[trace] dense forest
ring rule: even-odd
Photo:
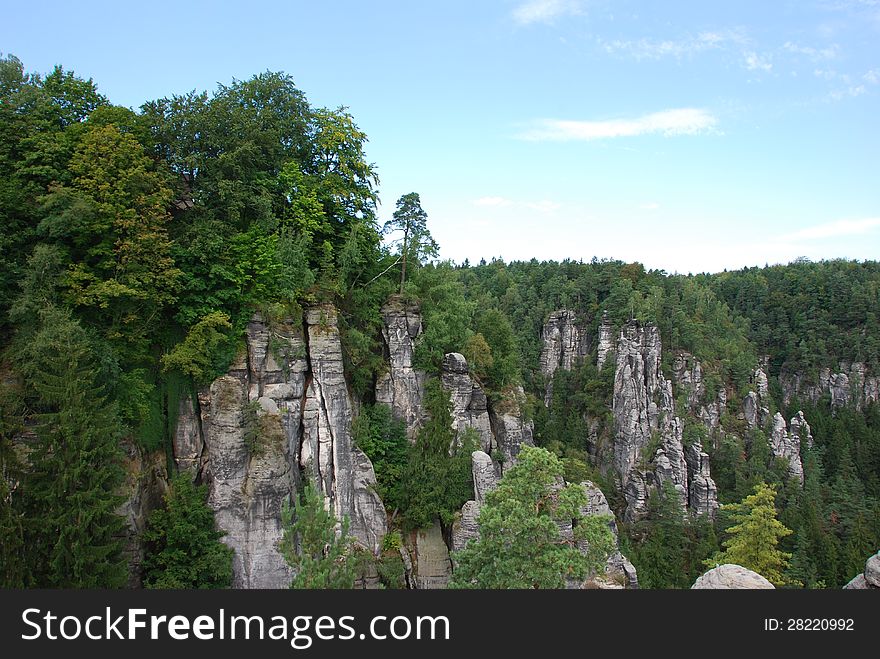
[[[689,515],[663,489],[653,492],[646,517],[621,526],[621,548],[637,566],[642,587],[688,588],[718,553],[733,543],[741,503],[769,495],[781,526],[777,549],[787,557],[774,582],[791,587],[841,587],[862,570],[866,558],[880,547],[880,409],[877,404],[832,406],[831,397],[786,396],[781,376],[795,373],[807,383],[858,361],[875,376],[880,370],[880,263],[847,261],[799,262],[713,274],[676,275],[614,260],[457,264],[441,260],[417,193],[402,196],[385,224],[378,219],[379,169],[366,158],[367,137],[345,109],[315,108],[286,74],[268,72],[206,92],[192,92],[146,102],[137,111],[111,104],[92,81],[60,67],[45,75],[29,73],[14,55],[0,60],[0,458],[0,585],[6,587],[121,587],[127,582],[120,495],[125,451],[164,453],[169,473],[175,471],[170,450],[181,402],[226,372],[243,346],[246,325],[256,312],[269,319],[301,318],[305,308],[324,303],[337,308],[345,378],[358,409],[352,434],[370,459],[391,526],[377,570],[388,588],[402,584],[394,553],[404,534],[434,523],[448,527],[473,492],[470,455],[475,437],[455,437],[438,375],[445,354],[460,352],[491,402],[522,386],[536,444],[551,457],[529,457],[535,464],[561,471],[568,482],[594,481],[619,516],[625,503],[587,438],[612,434],[613,364],[596,367],[596,343],[572,369],[555,372],[550,399],[539,366],[543,328],[552,311],[568,308],[585,321],[584,333],[596,337],[604,317],[616,333],[631,319],[659,327],[666,373],[676,353],[687,352],[702,363],[708,399],[725,390],[730,410],[736,410],[752,388],[759,365],[770,377],[768,410],[790,418],[802,409],[812,428],[813,444],[801,446],[804,482],[795,481],[771,454],[765,429],[746,429],[734,411],[722,418],[723,438],[702,438],[723,505],[715,520]],[[230,583],[229,553],[213,523],[204,486],[177,476],[145,532],[144,584],[150,587],[221,587]],[[424,405],[429,420],[411,443],[405,427],[376,401],[376,382],[386,369],[380,308],[392,295],[418,303],[424,320],[413,363],[427,374]],[[286,514],[287,532],[310,538],[303,520],[333,526],[307,490]],[[304,541],[284,544],[292,565],[308,564]],[[312,581],[332,585],[355,576],[333,572]],[[685,434],[703,431],[686,419]],[[258,417],[242,422],[259,430]]]

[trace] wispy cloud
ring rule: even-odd
[[[630,56],[638,60],[647,59],[659,59],[667,57],[681,58],[710,50],[719,49],[730,43],[743,44],[748,42],[741,32],[731,30],[702,32],[695,36],[688,36],[678,39],[655,40],[651,39],[600,41],[602,48],[610,54],[620,53]]]
[[[771,56],[767,55],[760,55],[753,51],[748,51],[743,53],[746,68],[751,71],[759,70],[767,72],[771,71],[773,67],[771,60]]]
[[[569,15],[576,15],[582,13],[582,3],[578,0],[530,0],[517,6],[512,13],[514,20],[521,25],[527,25],[535,23],[551,23],[558,18]]]
[[[630,137],[647,134],[660,134],[666,136],[703,134],[712,131],[717,123],[715,117],[705,110],[694,108],[681,108],[648,114],[634,119],[611,119],[595,121],[583,121],[550,119],[538,120],[516,137],[528,141],[585,141],[621,137]]]
[[[860,235],[871,233],[880,228],[880,218],[865,218],[852,220],[840,220],[807,228],[781,237],[785,240],[800,241],[818,240],[845,236]]]
[[[782,45],[782,50],[793,55],[803,55],[813,61],[831,60],[835,59],[839,56],[840,48],[836,43],[823,48],[818,48],[806,45],[799,44],[788,41]]]
[[[512,205],[510,204],[514,203],[510,200],[500,196],[487,196],[476,199],[472,203],[473,205],[479,207],[499,207]]]
[[[554,212],[563,206],[559,203],[548,200],[542,200],[537,202],[527,202],[524,204],[526,208],[543,213],[550,213]]]

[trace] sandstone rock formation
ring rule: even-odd
[[[838,365],[838,372],[832,373],[828,367],[820,370],[817,379],[808,378],[801,373],[783,372],[779,378],[783,393],[783,401],[787,406],[796,398],[815,404],[825,396],[830,396],[832,410],[850,405],[859,411],[871,403],[880,401],[880,377],[869,373],[864,362],[853,362],[841,361]]]
[[[678,493],[683,508],[693,502],[696,512],[712,515],[717,508],[716,487],[710,476],[707,456],[699,444],[691,447],[689,460],[683,445],[683,422],[675,413],[672,382],[664,378],[660,368],[662,347],[658,328],[650,324],[643,326],[636,321],[631,321],[622,328],[618,341],[612,412],[614,421],[613,466],[623,490],[627,503],[625,518],[631,522],[645,513],[651,490],[669,481]],[[700,368],[686,357],[679,360],[677,372],[681,380],[689,383],[689,391],[698,390],[695,384],[702,381]],[[697,396],[694,400],[695,407],[699,400]]]
[[[735,564],[724,564],[710,570],[698,578],[693,585],[691,589],[774,589],[773,584],[757,573]]]
[[[343,374],[341,346],[334,308],[326,304],[308,310],[305,325],[290,320],[270,325],[257,314],[247,326],[246,349],[225,374],[198,393],[197,405],[191,398],[182,400],[174,442],[174,455],[178,468],[209,484],[209,505],[214,509],[217,526],[226,533],[222,540],[234,549],[233,586],[239,588],[286,588],[293,574],[275,547],[281,536],[281,507],[304,477],[310,479],[325,498],[326,504],[338,518],[350,517],[352,535],[367,549],[377,553],[386,530],[385,509],[374,490],[375,476],[370,460],[351,443],[352,402]]]
[[[514,463],[522,445],[534,446],[534,441],[533,437],[534,427],[533,421],[525,419],[523,409],[525,402],[525,394],[521,385],[506,390],[502,399],[497,403],[489,406],[489,416],[491,430],[497,450],[492,456],[500,466],[502,471],[511,467]]]
[[[880,589],[880,552],[867,559],[864,572],[858,575],[843,587],[845,589]]]
[[[777,457],[788,461],[788,476],[803,482],[804,476],[800,452],[800,433],[803,428],[799,427],[797,433],[789,433],[781,413],[777,412],[773,418],[770,440],[771,452]],[[791,422],[799,421],[798,417],[794,417]],[[801,420],[804,414],[800,413]],[[806,429],[809,433],[809,425]]]
[[[614,345],[613,326],[608,316],[606,311],[603,311],[599,327],[599,334],[597,348],[597,369],[601,371],[609,355],[614,349]]]
[[[540,357],[540,371],[544,378],[547,386],[544,403],[548,406],[552,396],[552,378],[557,369],[571,370],[577,360],[587,355],[589,351],[589,339],[587,334],[574,311],[562,309],[552,313],[545,324],[542,331],[542,341],[543,345]]]
[[[449,392],[452,405],[453,428],[460,433],[469,428],[473,428],[479,436],[481,450],[487,453],[492,451],[494,441],[488,409],[488,403],[485,393],[478,383],[471,378],[466,360],[460,353],[450,353],[445,355],[441,367],[441,382],[444,389]]]
[[[376,402],[390,406],[394,418],[405,422],[408,439],[413,440],[422,424],[422,404],[426,375],[423,371],[413,368],[413,358],[416,343],[422,331],[422,319],[419,305],[407,302],[399,296],[392,296],[381,309],[384,324],[382,332],[389,365],[388,370],[376,380]]]

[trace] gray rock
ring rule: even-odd
[[[864,575],[865,574],[860,574],[855,577],[842,588],[845,589],[863,589],[870,590],[876,587],[868,583]]]
[[[697,579],[691,589],[772,589],[776,588],[765,578],[757,573],[735,564],[724,564],[710,570]]]
[[[758,396],[762,403],[767,402],[769,395],[768,377],[762,368],[758,368],[754,374],[754,381]]]
[[[376,402],[390,406],[394,418],[405,422],[408,438],[413,441],[423,422],[423,413],[422,404],[426,375],[423,371],[413,368],[413,358],[416,343],[422,331],[422,320],[420,308],[417,304],[408,302],[396,295],[391,297],[381,309],[384,324],[382,331],[389,362],[388,370],[376,380]]]
[[[609,355],[614,349],[614,345],[613,326],[607,314],[607,311],[603,311],[599,327],[599,336],[597,350],[597,369],[601,371]]]
[[[202,458],[204,450],[204,441],[202,435],[199,418],[195,410],[192,397],[187,395],[182,397],[179,402],[177,424],[172,442],[174,459],[178,471],[190,472],[195,480],[198,471],[200,471]]]
[[[711,477],[709,462],[709,456],[703,450],[701,443],[695,442],[686,447],[685,452],[688,468],[688,475],[689,491],[688,506],[691,512],[696,515],[702,515],[714,520],[719,507],[717,496],[717,485]]]
[[[414,546],[415,552],[415,570],[418,589],[445,589],[452,574],[452,564],[447,546],[444,541],[439,521],[429,528],[419,530],[414,533],[415,539]]]
[[[865,572],[864,571],[865,580],[874,587],[880,588],[880,552],[879,552],[868,559],[866,563]]]
[[[800,372],[783,372],[780,376],[780,382],[783,392],[783,401],[787,405],[797,398],[816,404],[823,396],[830,396],[833,411],[850,405],[859,411],[871,403],[880,400],[880,378],[869,373],[864,362],[853,362],[841,361],[838,365],[838,372],[833,372],[828,368],[820,369],[818,376],[814,378],[808,378]]]
[[[479,436],[481,450],[487,453],[492,451],[494,441],[488,409],[488,402],[482,388],[471,378],[465,358],[459,353],[448,353],[444,358],[441,367],[441,383],[444,389],[449,392],[452,408],[453,427],[459,435],[468,428],[473,428]]]
[[[524,419],[523,408],[525,401],[525,393],[520,385],[505,391],[501,401],[488,407],[491,431],[494,436],[494,442],[497,446],[497,452],[493,452],[492,458],[500,464],[503,471],[512,467],[516,462],[516,458],[523,445],[533,446],[533,421]]]
[[[472,453],[472,468],[475,496],[475,500],[480,504],[484,503],[486,494],[487,494],[496,488],[499,478],[496,466],[489,455],[482,451],[476,451]]]
[[[758,396],[754,391],[749,391],[743,400],[743,413],[746,424],[749,429],[755,429],[759,424],[759,416],[760,408]]]
[[[800,454],[800,438],[798,434],[789,434],[782,414],[778,412],[774,415],[770,439],[771,452],[777,457],[788,461],[788,476],[803,482],[803,467]]]
[[[577,361],[589,353],[588,336],[574,311],[564,309],[555,311],[550,315],[542,330],[542,349],[540,357],[540,370],[547,384],[545,403],[548,406],[552,396],[552,379],[556,369],[570,370]]]
[[[460,514],[453,524],[452,535],[452,546],[453,552],[462,550],[467,544],[471,540],[479,537],[479,527],[477,520],[480,510],[480,504],[473,500],[465,503]]]
[[[802,411],[799,411],[790,421],[789,427],[792,438],[801,446],[805,445],[809,448],[813,448],[813,437],[811,433],[811,428],[807,422]]]
[[[685,390],[687,397],[687,406],[689,411],[698,412],[705,395],[705,386],[701,364],[690,353],[681,351],[673,358],[672,367],[672,380],[679,392]]]

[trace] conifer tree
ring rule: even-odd
[[[774,487],[760,482],[754,489],[754,493],[746,497],[742,502],[723,506],[722,511],[729,511],[735,524],[725,530],[731,536],[721,544],[726,549],[705,562],[709,568],[726,563],[736,564],[759,573],[776,586],[786,585],[789,581],[784,574],[788,567],[791,554],[781,551],[778,547],[779,540],[791,534],[791,530],[778,521],[774,502],[776,494]]]
[[[180,474],[173,478],[168,492],[165,497],[165,506],[154,511],[151,516],[144,537],[147,547],[144,563],[145,573],[144,583],[147,588],[173,588],[200,589],[225,588],[231,586],[233,550],[219,540],[224,534],[216,530],[213,513],[206,503],[207,485],[196,486],[188,474]]]
[[[349,518],[342,519],[337,533],[337,520],[331,512],[325,509],[323,497],[311,484],[307,484],[300,497],[295,499],[293,514],[287,504],[282,510],[283,536],[279,548],[286,561],[296,571],[290,587],[294,589],[353,589],[357,573],[354,540],[349,534]]]
[[[90,351],[85,333],[78,323],[62,312],[52,312],[43,317],[43,327],[33,340],[42,347],[40,363],[32,365],[29,383],[38,396],[42,412],[38,414],[37,438],[29,455],[31,466],[25,484],[29,509],[29,538],[33,553],[33,585],[45,587],[82,588],[110,588],[124,586],[126,579],[126,564],[122,556],[123,519],[116,512],[123,499],[118,493],[124,479],[119,442],[121,430],[116,407],[103,392],[101,372]]]

